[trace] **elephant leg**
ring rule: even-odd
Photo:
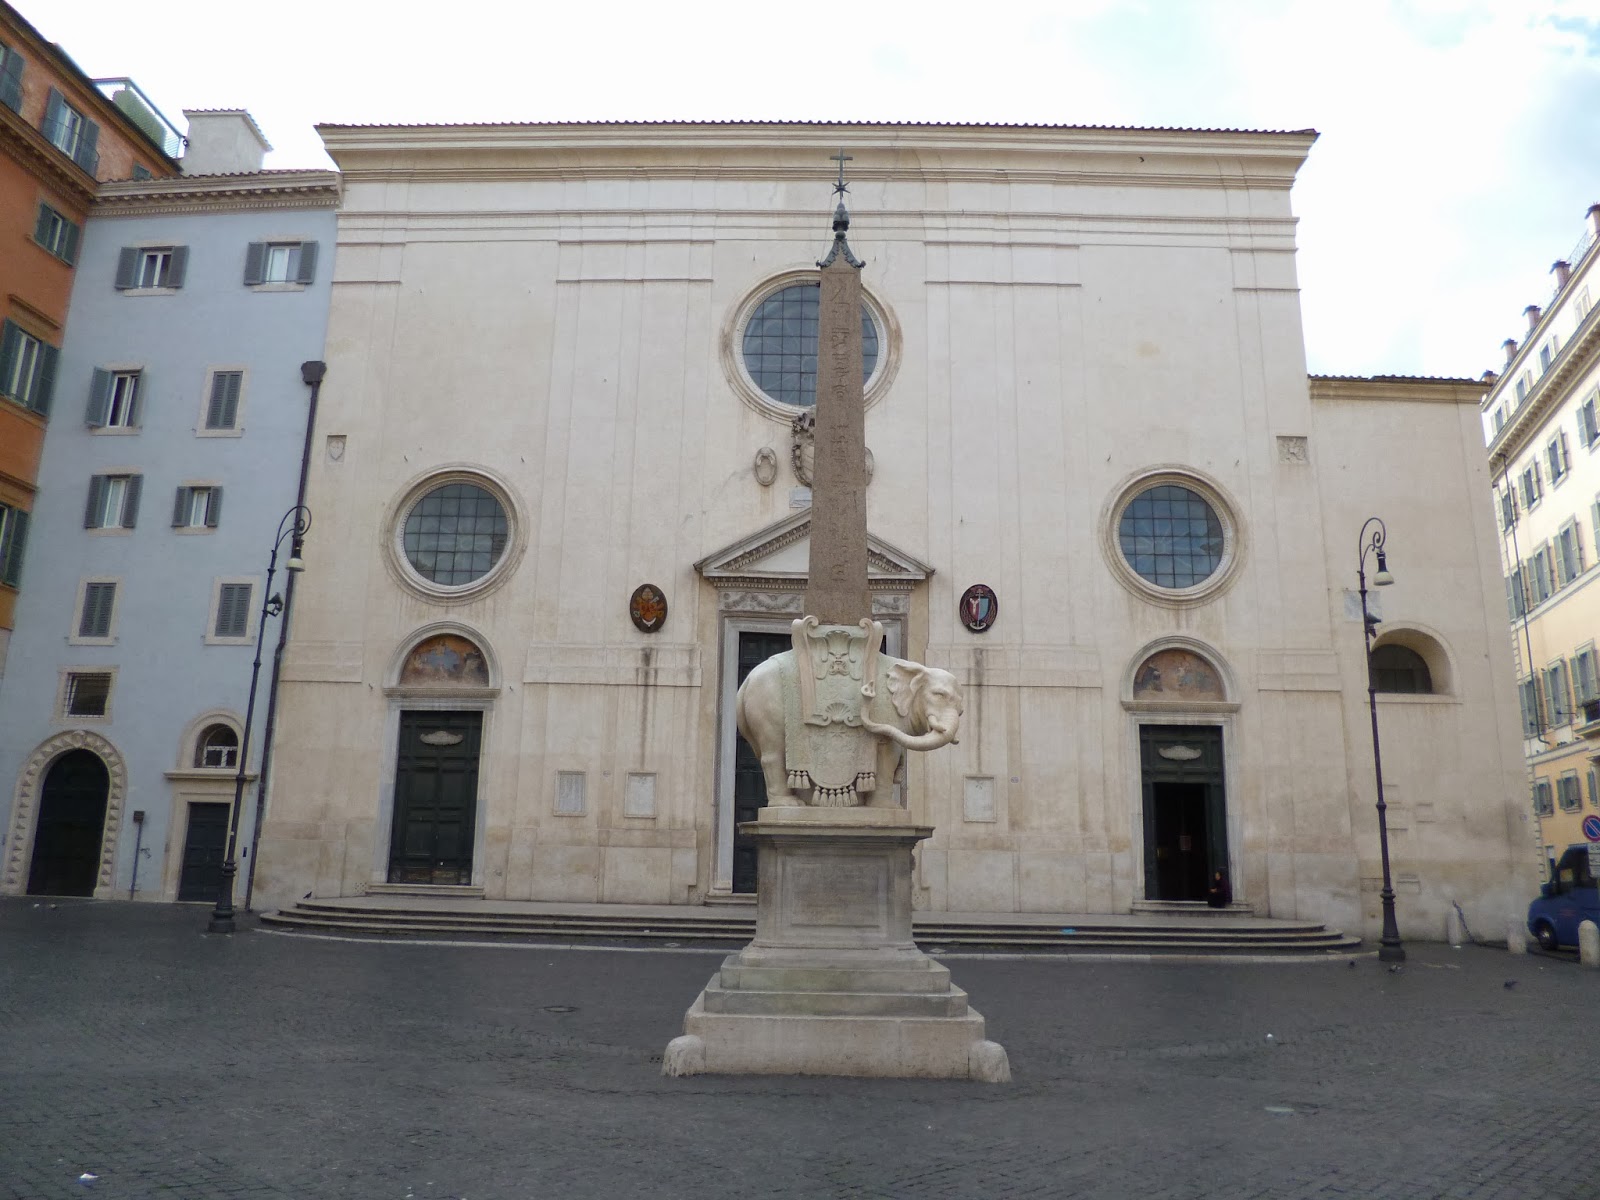
[[[794,805],[798,802],[789,787],[784,752],[780,749],[761,753],[760,758],[766,789],[767,801],[769,805]]]
[[[894,792],[895,778],[904,753],[896,744],[884,738],[878,738],[876,752],[876,786],[868,796],[866,803],[870,807],[898,807]]]

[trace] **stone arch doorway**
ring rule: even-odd
[[[99,877],[110,788],[110,772],[100,757],[88,749],[73,749],[52,762],[42,781],[26,892],[31,895],[93,896]]]
[[[0,894],[17,895],[27,891],[44,781],[57,761],[73,751],[86,750],[99,759],[109,775],[99,849],[98,868],[92,894],[103,899],[111,896],[116,853],[127,789],[125,764],[114,744],[98,734],[81,728],[58,733],[38,745],[29,757],[18,779],[5,848],[4,867],[0,874]]]

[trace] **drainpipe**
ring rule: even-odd
[[[256,801],[243,907],[247,913],[251,908],[259,845],[264,819],[274,738],[282,663],[287,640],[298,572],[289,572],[283,594],[284,606],[279,625],[279,636],[274,653],[262,740],[262,748],[256,790]],[[319,359],[301,363],[302,380],[311,389],[305,430],[296,501],[297,506],[305,506],[308,475],[320,390],[326,371],[326,364]]]

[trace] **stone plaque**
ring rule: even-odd
[[[786,865],[785,882],[789,897],[791,926],[848,930],[885,930],[887,926],[887,881],[881,862],[873,858],[819,857],[793,860]]]

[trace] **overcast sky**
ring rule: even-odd
[[[195,0],[12,0],[92,76],[131,75],[175,122],[183,108],[244,107],[254,114],[275,147],[269,167],[328,166],[313,124],[630,119],[829,119],[1141,125],[1320,130],[1293,194],[1309,364],[1312,373],[1476,376],[1502,363],[1501,342],[1526,330],[1521,310],[1550,296],[1550,265],[1583,235],[1587,207],[1600,201],[1600,0],[1118,0],[993,0],[978,4],[813,0],[808,3],[537,0],[533,3],[283,0],[267,5]]]

